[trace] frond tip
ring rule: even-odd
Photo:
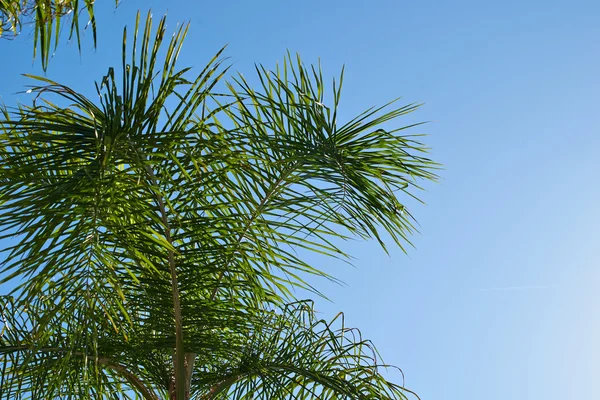
[[[69,39],[74,36],[81,52],[81,25],[85,28],[91,27],[94,47],[97,41],[96,32],[96,21],[94,9],[95,0],[0,0],[0,39],[12,39],[20,33],[23,26],[30,24],[34,24],[34,59],[39,48],[42,67],[46,71],[52,51],[57,47],[61,31],[61,25],[68,25]],[[88,20],[86,24],[80,24],[80,17],[87,13]],[[119,0],[115,0],[115,6],[119,5]]]

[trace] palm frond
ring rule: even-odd
[[[147,388],[144,383],[147,374],[143,368],[138,366],[133,369],[130,362],[127,366],[120,364],[113,358],[106,357],[102,352],[105,348],[106,334],[111,332],[106,323],[103,328],[100,324],[82,335],[72,333],[81,331],[75,316],[62,310],[64,305],[52,303],[50,296],[41,297],[27,305],[21,304],[9,296],[0,297],[0,312],[2,316],[0,339],[0,367],[2,371],[0,381],[0,399],[22,399],[113,398],[117,395],[125,399],[135,399],[158,400],[152,389]]]
[[[343,314],[339,314],[332,322],[317,318],[311,301],[291,303],[281,310],[264,315],[263,319],[254,326],[251,339],[238,360],[228,360],[219,368],[209,368],[199,371],[193,383],[197,390],[196,399],[291,399],[379,399],[384,400],[418,398],[414,393],[400,385],[388,381],[381,373],[386,369],[395,369],[402,374],[397,368],[383,364],[379,355],[371,342],[362,338],[359,331],[345,327]]]
[[[0,38],[11,39],[18,35],[25,26],[34,24],[34,59],[39,48],[40,56],[43,69],[46,70],[51,54],[56,48],[59,42],[59,38],[64,25],[68,25],[69,39],[75,38],[78,46],[81,51],[81,34],[80,19],[85,12],[89,19],[85,27],[91,26],[93,45],[96,46],[97,40],[96,21],[94,9],[95,0],[0,0]],[[119,0],[115,0],[115,6],[119,5]]]
[[[295,61],[288,55],[282,69],[270,71],[263,67],[256,68],[262,86],[260,91],[252,89],[249,83],[240,75],[229,85],[230,95],[235,101],[232,106],[224,109],[230,128],[226,129],[220,123],[220,134],[226,137],[230,149],[243,157],[236,168],[230,169],[227,176],[234,184],[227,189],[234,199],[226,210],[233,218],[222,215],[209,225],[228,224],[216,234],[220,242],[226,241],[229,254],[222,274],[228,274],[227,267],[235,263],[260,279],[270,278],[271,282],[262,282],[288,295],[286,289],[290,281],[305,286],[299,273],[325,274],[305,263],[294,250],[302,249],[344,258],[346,253],[331,240],[356,236],[376,239],[385,248],[385,242],[379,230],[382,226],[396,244],[404,247],[414,229],[412,216],[401,200],[402,195],[414,197],[420,179],[435,179],[436,164],[424,156],[427,149],[416,136],[398,134],[409,126],[385,130],[382,125],[415,110],[418,106],[411,104],[389,110],[385,107],[367,111],[344,125],[336,122],[341,87],[333,84],[333,105],[325,106],[326,85],[319,70],[306,68],[299,59]],[[181,224],[192,232],[207,229],[198,227],[199,217]],[[177,202],[187,202],[192,191],[181,191]],[[287,278],[279,283],[272,270],[280,269]]]

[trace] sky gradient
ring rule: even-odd
[[[600,312],[599,228],[600,224],[600,77],[600,3],[579,1],[369,1],[287,1],[172,1],[168,8],[170,32],[178,21],[192,21],[179,63],[200,68],[224,45],[234,69],[251,77],[255,61],[272,68],[287,50],[300,53],[306,63],[321,61],[326,76],[334,77],[346,65],[341,118],[352,116],[371,106],[402,96],[401,102],[424,102],[424,107],[398,123],[431,122],[412,131],[430,135],[423,140],[432,148],[432,158],[444,165],[438,184],[427,184],[421,196],[427,204],[411,208],[421,227],[406,255],[394,248],[388,256],[372,242],[351,242],[345,247],[355,258],[353,268],[327,259],[323,267],[346,283],[341,287],[322,280],[314,282],[332,301],[318,300],[317,307],[327,319],[344,310],[347,325],[359,327],[366,338],[372,339],[387,362],[403,368],[407,386],[426,400],[547,400],[600,398]],[[61,45],[51,61],[46,76],[90,95],[110,65],[120,66],[122,27],[133,26],[136,11],[152,9],[157,20],[167,9],[164,2],[125,0],[116,11],[110,1],[98,5],[98,50],[93,50],[89,31],[80,56],[74,43]],[[30,95],[18,94],[28,82],[20,73],[42,74],[39,61],[31,62],[32,37],[25,33],[14,41],[1,41],[0,97],[7,106],[30,101]]]

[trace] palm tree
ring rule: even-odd
[[[318,319],[310,301],[295,300],[295,287],[317,292],[305,279],[310,274],[333,278],[306,262],[303,255],[312,252],[340,258],[348,257],[339,246],[347,237],[374,238],[385,248],[385,237],[401,247],[407,244],[414,220],[397,195],[413,196],[419,179],[434,179],[436,164],[424,157],[425,147],[413,136],[400,134],[407,126],[385,131],[381,125],[415,110],[417,105],[371,109],[343,124],[336,123],[343,75],[328,92],[319,67],[308,67],[290,55],[273,71],[257,66],[258,90],[239,74],[223,86],[226,71],[219,52],[197,76],[175,66],[188,26],[180,27],[166,46],[164,17],[153,34],[151,15],[143,23],[138,15],[131,46],[124,31],[122,74],[111,68],[96,86],[99,98],[92,100],[64,85],[39,76],[28,91],[36,95],[32,105],[4,110],[0,125],[0,227],[5,245],[0,277],[15,288],[2,301],[0,398],[10,399],[102,398],[149,399],[405,399],[413,393],[383,376],[385,367],[372,344],[355,330],[346,328],[341,315],[329,322]]]

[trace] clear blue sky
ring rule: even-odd
[[[191,19],[192,27],[180,63],[200,67],[225,43],[235,69],[251,74],[254,61],[271,66],[288,50],[299,52],[308,63],[321,58],[325,73],[333,77],[344,63],[347,67],[344,112],[348,116],[396,97],[427,104],[405,122],[420,120],[433,121],[418,131],[432,135],[425,140],[433,147],[433,157],[445,165],[440,184],[428,185],[422,196],[428,205],[412,209],[422,228],[407,256],[397,250],[387,256],[373,243],[352,243],[356,268],[334,265],[329,269],[348,284],[344,287],[317,282],[334,302],[319,301],[318,307],[328,318],[341,309],[346,312],[348,325],[360,327],[364,335],[374,341],[387,362],[403,367],[407,385],[425,400],[518,400],[600,399],[600,274],[599,263],[600,191],[600,3],[593,1],[352,1],[173,1],[169,4],[169,25]],[[152,7],[157,17],[165,12],[164,2],[126,0],[115,12],[109,0],[98,5],[99,47],[93,52],[89,33],[80,57],[74,44],[61,45],[46,75],[88,93],[110,65],[119,65],[121,31],[124,24],[132,26],[136,10]],[[18,73],[41,73],[39,62],[31,62],[31,38],[25,35],[13,42],[0,42],[2,52],[0,94],[7,105],[28,101],[25,95],[13,96],[27,82]]]

